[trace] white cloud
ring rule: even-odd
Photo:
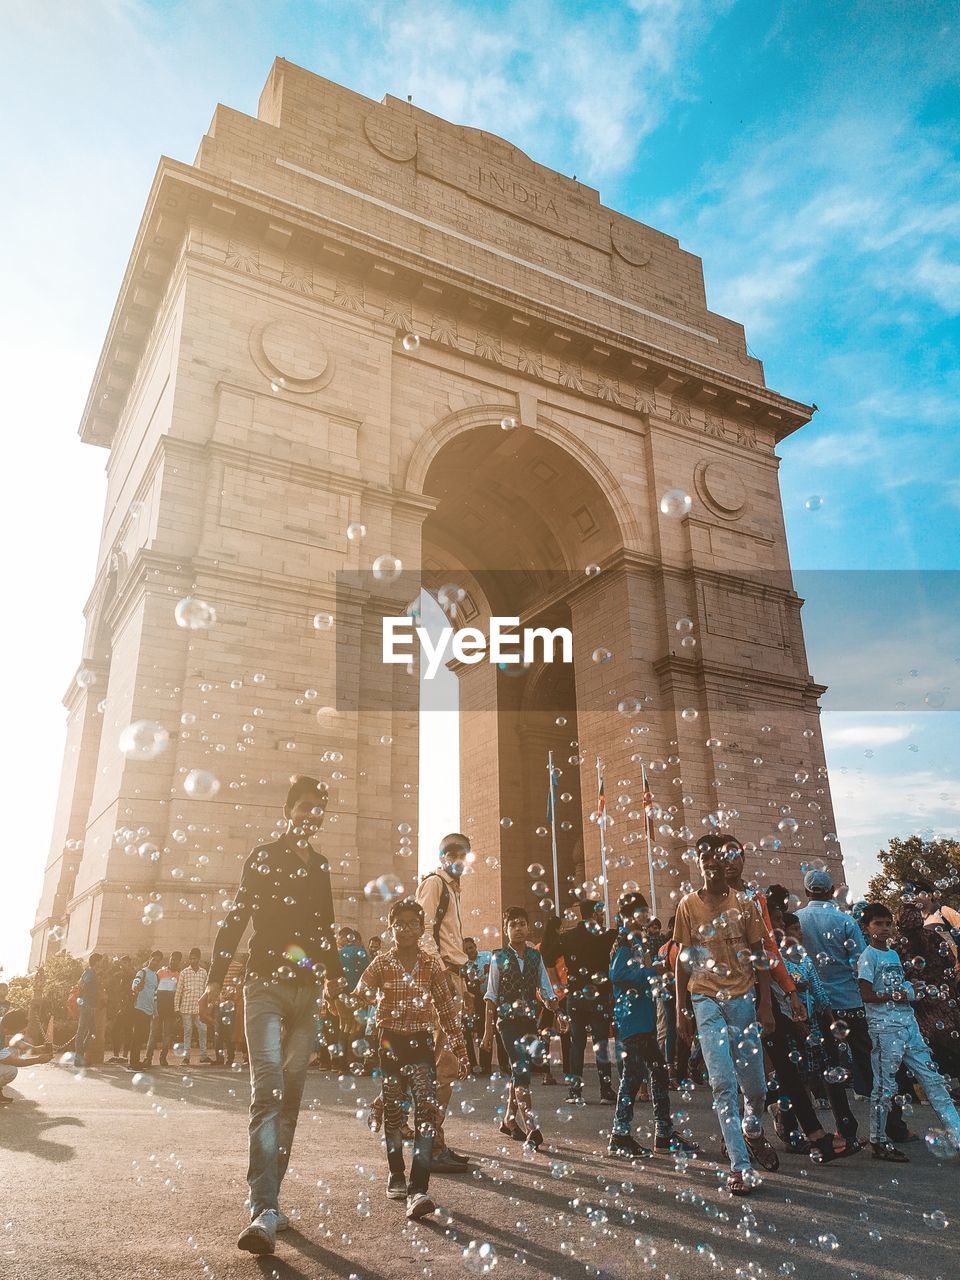
[[[593,181],[629,170],[643,142],[665,117],[674,102],[692,92],[697,48],[711,26],[723,16],[733,0],[632,0],[580,18],[558,0],[510,0],[497,8],[431,1],[424,3],[373,5],[365,14],[377,56],[358,58],[356,39],[335,56],[348,82],[378,98],[386,89],[398,96],[412,95],[415,104],[456,122],[500,134],[540,160],[574,167],[579,177]]]
[[[915,730],[912,724],[903,725],[887,724],[863,724],[828,730],[824,736],[827,745],[851,745],[880,746],[893,744],[905,740]]]

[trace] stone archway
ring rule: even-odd
[[[434,504],[422,527],[422,563],[425,581],[435,589],[442,581],[460,583],[466,592],[456,623],[487,629],[491,613],[518,618],[527,626],[571,627],[571,602],[605,563],[613,563],[640,531],[617,482],[591,450],[551,422],[503,428],[506,408],[483,406],[451,416],[423,435],[406,474]],[[557,818],[560,909],[569,905],[577,875],[587,863],[594,878],[602,874],[598,834],[590,819],[596,801],[595,788],[581,784],[577,725],[577,665],[590,661],[588,653],[575,647],[574,663],[549,664],[539,659],[531,668],[512,672],[485,665],[455,667],[460,681],[461,804],[464,826],[480,854],[464,889],[465,910],[498,920],[501,907],[517,901],[536,911],[542,900],[556,900],[546,814],[548,751],[561,773]],[[607,619],[610,637],[625,620]],[[544,866],[544,874],[528,873],[528,866]],[[581,672],[580,690],[590,684]],[[534,890],[543,881],[550,892]]]

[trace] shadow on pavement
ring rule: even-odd
[[[60,1163],[73,1159],[75,1155],[74,1147],[45,1136],[46,1131],[65,1126],[84,1128],[83,1121],[73,1116],[52,1117],[47,1115],[36,1101],[13,1094],[14,1102],[0,1113],[0,1147],[16,1152],[35,1155],[41,1158]]]
[[[296,1277],[308,1277],[313,1280],[318,1276],[330,1275],[348,1277],[357,1275],[357,1263],[324,1247],[292,1227],[282,1235],[284,1244],[302,1254],[307,1265],[302,1272],[285,1259],[279,1259],[275,1256],[261,1260],[262,1264],[267,1262],[271,1265],[262,1269],[271,1277],[274,1273],[282,1280],[285,1276],[292,1280]],[[370,1269],[366,1264],[362,1269],[363,1280],[388,1280],[387,1275]]]

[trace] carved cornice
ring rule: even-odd
[[[693,424],[702,409],[704,424],[722,408],[724,425],[736,418],[743,440],[725,440],[750,448],[749,424],[763,425],[779,440],[808,421],[814,409],[754,384],[493,283],[479,284],[472,274],[246,186],[165,158],[157,170],[84,411],[79,434],[86,442],[110,445],[146,342],[191,224],[209,227],[223,238],[222,265],[249,278],[264,275],[263,255],[249,250],[261,244],[282,262],[271,282],[278,288],[325,298],[345,311],[385,322],[390,315],[404,317],[397,329],[420,332],[422,341],[452,347],[477,359],[564,387],[569,391],[643,415],[661,407],[680,425]],[[291,257],[288,265],[277,245],[280,234],[303,263],[317,263],[328,278],[319,289]],[[493,332],[503,335],[499,345],[488,340]],[[352,270],[345,273],[343,263],[348,253]],[[550,352],[561,346],[560,359]]]

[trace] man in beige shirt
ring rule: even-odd
[[[461,1025],[465,988],[462,972],[468,961],[463,939],[460,902],[460,880],[470,848],[469,838],[460,833],[451,833],[443,838],[440,847],[440,862],[437,869],[423,877],[417,889],[416,899],[424,911],[425,928],[421,944],[423,951],[441,958],[451,983],[458,1009],[457,1018]],[[437,1100],[444,1116],[451,1097],[453,1084],[459,1077],[459,1062],[442,1027],[436,1028]],[[442,1123],[435,1136],[431,1172],[464,1173],[470,1159],[452,1150],[446,1145]]]
[[[742,856],[742,845],[731,836],[713,833],[701,837],[696,846],[704,887],[685,896],[677,909],[673,937],[680,947],[676,969],[677,1035],[687,1044],[695,1031],[687,1010],[687,993],[691,996],[696,1029],[713,1094],[714,1102],[731,1168],[727,1189],[734,1195],[747,1195],[759,1184],[752,1161],[773,1172],[779,1161],[763,1134],[762,1122],[767,1093],[759,1021],[765,1031],[773,1029],[769,964],[765,949],[766,933],[760,914],[752,902],[740,898],[727,882],[727,862]],[[738,1088],[743,1092],[745,1108],[741,1126]]]

